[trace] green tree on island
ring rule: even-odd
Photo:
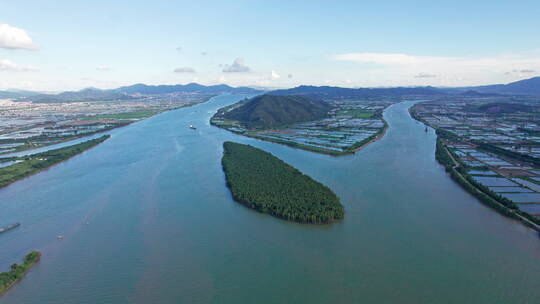
[[[228,185],[235,200],[250,208],[284,219],[296,222],[318,224],[329,223],[343,218],[344,210],[337,196],[330,189],[269,153],[251,146],[225,141],[222,162]]]

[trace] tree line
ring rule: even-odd
[[[445,167],[446,171],[450,174],[451,178],[463,187],[468,192],[477,198],[479,201],[492,208],[501,214],[521,221],[528,226],[528,223],[522,220],[517,214],[521,215],[537,225],[540,225],[540,219],[526,212],[519,210],[518,206],[513,201],[506,198],[497,193],[492,191],[487,187],[479,183],[470,176],[465,168],[460,165],[455,168],[453,163],[448,153],[449,153],[441,139],[437,138],[435,155],[438,162]]]
[[[9,158],[9,160],[18,160],[22,162],[1,168],[0,169],[0,188],[8,185],[20,179],[52,166],[58,163],[74,156],[99,144],[109,138],[111,135],[104,135],[100,137],[70,146],[34,154],[22,157]]]
[[[33,251],[28,254],[24,257],[23,264],[12,264],[9,271],[0,273],[0,295],[6,291],[15,283],[22,278],[29,268],[39,260],[41,255],[39,251]]]

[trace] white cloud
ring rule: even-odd
[[[175,71],[173,72],[178,73],[195,73],[195,70],[193,68],[189,67],[179,67],[173,70]]]
[[[270,79],[271,78],[273,80],[279,79],[281,76],[276,72],[272,70],[271,73]]]
[[[0,48],[11,49],[37,50],[38,46],[34,44],[32,40],[25,30],[5,24],[0,24]]]
[[[35,84],[31,81],[25,80],[21,80],[8,79],[0,81],[0,90],[7,90],[15,88],[25,90],[32,90],[34,85]]]
[[[287,76],[290,80],[291,78],[292,80],[293,76],[292,74],[288,74],[288,76]]]
[[[532,74],[540,69],[540,51],[516,54],[504,54],[488,56],[419,56],[401,53],[350,53],[334,55],[329,59],[357,63],[362,66],[357,75],[369,83],[376,83],[380,85],[385,81],[384,86],[399,85],[443,85],[443,86],[488,84],[501,82],[503,75],[511,75],[515,73],[514,77],[525,77]],[[416,76],[411,78],[411,74]]]
[[[256,85],[259,86],[266,86],[270,85],[270,82],[268,78],[264,78],[262,79],[256,79],[254,80]]]
[[[413,77],[418,78],[433,78],[437,77],[436,75],[427,73],[422,73],[422,72],[417,74]]]
[[[83,84],[82,83],[83,88],[86,87],[98,87],[103,89],[108,88],[115,88],[122,85],[123,84],[116,81],[110,80],[97,79],[89,77],[81,77],[80,79]],[[81,88],[79,87],[74,89],[77,90]],[[65,88],[61,90],[66,90]]]
[[[236,59],[235,59],[232,65],[225,65],[224,69],[223,67],[223,72],[230,73],[250,72],[250,68],[244,64],[244,62],[243,58],[238,58]]]
[[[100,71],[109,71],[110,69],[110,67],[108,66],[98,66],[96,69]]]
[[[355,62],[365,64],[374,64],[382,66],[399,68],[415,66],[420,66],[426,69],[432,69],[449,68],[447,69],[468,67],[469,68],[495,68],[499,69],[504,66],[523,66],[528,63],[535,67],[540,65],[540,53],[535,56],[502,55],[487,57],[455,57],[433,56],[419,56],[397,53],[349,53],[332,56],[331,58],[335,60]],[[533,71],[531,68],[520,70],[523,71]]]
[[[513,72],[518,73],[530,74],[531,73],[536,73],[536,71],[531,69],[522,69],[520,70],[513,70]]]
[[[35,71],[38,69],[37,68],[30,66],[25,66],[19,65],[9,60],[5,59],[0,59],[0,71]]]
[[[333,59],[343,61],[349,61],[363,63],[369,63],[387,65],[401,65],[416,64],[428,59],[429,57],[413,56],[405,54],[399,53],[347,53],[333,56]]]

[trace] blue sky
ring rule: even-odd
[[[251,85],[270,87],[288,87],[303,84],[356,87],[361,86],[427,85],[448,86],[504,83],[540,75],[540,1],[416,1],[248,1],[64,1],[0,0],[0,89],[15,88],[56,91],[92,87],[109,88],[141,82],[151,84],[187,83],[194,81],[205,84],[225,83],[236,86]]]

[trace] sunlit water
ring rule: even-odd
[[[540,303],[540,240],[537,234],[517,222],[505,218],[482,205],[453,182],[434,159],[435,134],[410,118],[406,109],[414,102],[399,103],[386,110],[385,115],[390,127],[384,138],[353,156],[332,157],[239,136],[209,125],[208,120],[217,109],[244,96],[218,96],[204,104],[168,112],[111,132],[112,137],[102,144],[66,162],[0,190],[0,224],[21,223],[19,228],[0,235],[0,268],[6,270],[32,249],[43,251],[43,258],[21,282],[0,299],[1,303],[392,303]],[[291,223],[252,211],[232,201],[221,168],[222,143],[225,139],[248,143],[271,152],[334,190],[346,208],[345,221],[328,226],[314,226]],[[197,130],[188,129],[189,124],[197,125]],[[55,238],[59,235],[65,236],[61,242]]]

